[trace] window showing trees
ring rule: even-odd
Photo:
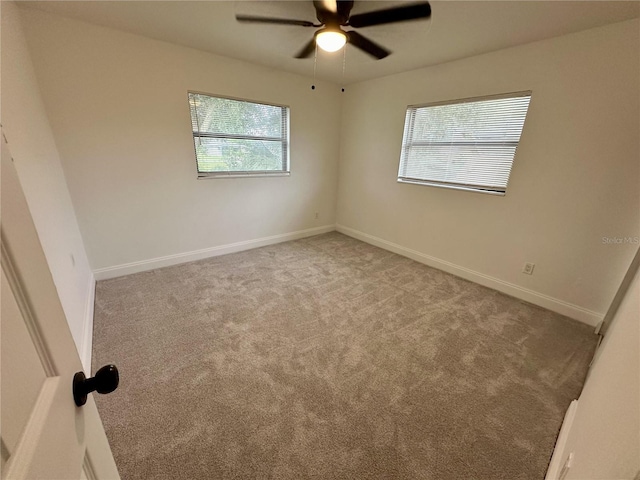
[[[289,107],[265,104],[188,92],[198,175],[200,177],[212,177],[243,175],[256,175],[289,174]]]
[[[514,158],[524,124],[531,96],[531,91],[511,94],[408,107],[406,115],[402,149],[398,175],[398,182],[414,183],[499,194],[505,194]]]

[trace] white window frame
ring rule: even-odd
[[[290,176],[290,106],[245,99],[189,90],[188,95],[190,117],[191,117],[194,151],[194,155],[196,162],[196,168],[198,179],[215,178],[267,177]],[[266,137],[249,135],[217,133],[202,132],[193,129],[194,123],[198,124],[197,119],[194,122],[191,95],[200,95],[215,98],[219,98],[234,101],[281,108],[283,117],[283,129],[281,137]],[[195,141],[199,138],[226,138],[233,139],[277,141],[281,142],[283,153],[282,169],[276,170],[251,170],[217,171],[212,172],[200,171],[196,146]]]
[[[473,103],[493,100],[528,97],[530,102],[532,91],[523,91],[510,93],[437,102],[408,106],[406,112],[402,146],[397,179],[398,183],[406,183],[484,193],[502,196],[506,194],[507,184],[505,183],[504,187],[479,183],[467,183],[448,180],[444,181],[431,178],[426,174],[421,178],[407,176],[407,164],[411,161],[410,154],[413,146],[427,147],[432,145],[441,147],[447,145],[451,147],[456,146],[464,146],[467,142],[459,141],[443,142],[417,141],[413,139],[414,134],[413,129],[416,112],[421,109],[465,103]],[[473,145],[480,145],[497,147],[504,146],[508,148],[514,148],[513,154],[506,170],[507,182],[510,176],[519,143],[521,139],[522,130],[520,130],[517,141],[474,142]],[[529,102],[526,107],[522,124],[523,129],[530,104]]]

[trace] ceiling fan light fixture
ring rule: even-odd
[[[322,49],[327,52],[335,52],[339,50],[346,44],[347,38],[345,33],[340,30],[337,31],[333,30],[326,30],[319,32],[316,36],[316,42],[318,46]]]

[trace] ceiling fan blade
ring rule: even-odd
[[[348,38],[348,42],[356,47],[377,58],[378,59],[382,59],[388,56],[391,52],[387,50],[383,47],[377,44],[363,36],[357,32],[353,31],[345,32]]]
[[[304,58],[308,58],[315,50],[316,45],[315,42],[315,38],[314,36],[295,56],[295,58],[303,59]]]
[[[281,24],[284,25],[296,25],[308,27],[321,26],[309,21],[289,19],[276,18],[266,17],[262,17],[247,15],[236,15],[236,20],[240,22],[251,23]]]
[[[376,25],[431,17],[431,8],[429,2],[424,2],[416,4],[408,5],[353,15],[349,18],[349,25],[356,28],[366,27]]]

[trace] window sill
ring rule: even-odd
[[[258,173],[231,173],[227,174],[223,173],[204,173],[198,174],[197,180],[215,179],[228,178],[267,177],[286,177],[290,176],[290,172],[278,172],[270,173],[260,172]]]
[[[434,187],[466,191],[475,193],[479,193],[492,195],[499,196],[505,196],[506,192],[501,192],[495,191],[485,190],[478,188],[468,187],[460,185],[447,184],[443,184],[425,181],[415,181],[403,179],[398,178],[396,182],[401,183],[417,185]]]

